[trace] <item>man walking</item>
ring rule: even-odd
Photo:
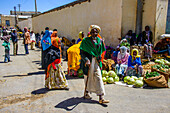
[[[11,32],[11,36],[13,44],[13,54],[14,56],[17,55],[18,47],[18,42],[17,33],[15,29],[14,29],[12,33]]]

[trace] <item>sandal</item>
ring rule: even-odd
[[[91,96],[87,93],[84,95],[84,99],[92,99],[92,97],[89,97]]]
[[[100,104],[106,103],[109,103],[109,100],[101,99],[99,101]]]

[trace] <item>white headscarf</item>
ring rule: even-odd
[[[121,46],[123,47],[120,47],[120,50],[121,58],[124,58],[127,52],[127,48],[125,46]]]
[[[90,33],[92,29],[97,29],[99,33],[100,31],[101,33],[101,28],[97,25],[92,25],[89,27],[89,31]]]

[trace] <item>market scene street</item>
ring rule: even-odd
[[[3,57],[0,58],[1,63],[0,64],[0,73],[1,71],[0,80],[0,113],[8,113],[12,112],[17,113],[32,112],[30,113],[41,112],[39,113],[46,112],[52,113],[54,112],[69,113],[67,112],[76,113],[89,113],[93,112],[104,113],[110,113],[117,112],[122,113],[126,112],[129,113],[133,112],[148,113],[154,112],[155,113],[168,113],[170,109],[169,107],[170,103],[170,89],[147,89],[137,88],[137,89],[113,84],[105,85],[106,94],[106,98],[110,100],[110,103],[107,105],[100,105],[97,100],[98,100],[95,94],[92,95],[93,99],[91,100],[84,100],[83,98],[84,84],[84,80],[80,78],[69,78],[68,81],[70,89],[69,91],[61,90],[50,90],[45,89],[44,84],[44,80],[45,76],[44,71],[39,69],[40,67],[40,49],[36,48],[34,51],[30,51],[30,55],[28,56],[24,55],[24,48],[21,40],[19,40],[19,51],[18,56],[11,56],[12,62],[7,63],[3,63]],[[67,62],[63,61],[63,70],[67,70]],[[1,45],[0,49],[0,53],[3,53],[3,48]],[[0,44],[2,44],[1,40]],[[3,56],[3,54],[0,55]]]
[[[170,18],[170,0],[77,0],[32,0],[28,1],[24,0],[18,1],[5,0],[0,2],[0,80],[0,113],[169,113],[170,109]]]

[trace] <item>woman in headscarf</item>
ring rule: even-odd
[[[68,89],[68,84],[64,73],[61,66],[61,42],[58,36],[57,37],[57,32],[58,31],[54,30],[51,36],[51,39],[52,45],[50,49],[45,58],[47,61],[48,63],[49,61],[46,73],[45,82],[45,87],[49,89],[64,89],[68,90],[69,88]]]
[[[128,66],[127,63],[128,65],[128,61],[129,53],[127,53],[127,48],[125,46],[121,46],[123,47],[120,47],[120,52],[118,54],[117,61],[116,70],[117,76],[118,74],[121,79],[122,77],[123,75],[124,77],[124,73],[125,73]]]
[[[102,79],[101,70],[102,68],[101,55],[106,49],[104,45],[103,40],[98,37],[98,35],[101,30],[99,26],[95,25],[91,25],[89,29],[91,36],[89,37],[84,38],[82,42],[80,47],[81,61],[81,67],[85,76],[85,87],[84,98],[87,99],[91,99],[91,98],[88,93],[96,93],[99,98],[99,103],[109,103],[109,101],[104,99],[103,97],[105,94],[104,85]]]
[[[137,49],[133,49],[131,53],[131,54],[128,59],[128,63],[127,76],[138,76],[138,77],[142,76],[143,67],[141,65],[141,59],[139,54],[138,56],[138,50]]]
[[[79,43],[72,45],[74,46],[72,46],[67,50],[68,58],[68,72],[70,73],[67,73],[71,76],[74,75],[72,76],[77,76],[78,74],[77,73],[80,67],[80,62],[81,58],[80,53],[80,46],[82,41],[84,37],[84,34],[81,30],[79,33],[79,39],[81,40],[77,41]]]
[[[79,39],[77,40],[77,44],[81,41],[82,41],[84,37],[84,33],[85,32],[81,31],[79,33]]]
[[[113,59],[116,65],[117,63],[117,58],[118,54],[120,51],[120,47],[118,46],[117,45],[116,49],[112,54],[112,61]]]
[[[42,49],[42,69],[46,69],[47,66],[44,64],[44,58],[48,51],[49,51],[51,44],[52,46],[51,39],[49,31],[49,29],[47,26],[45,29],[45,33],[41,41]]]

